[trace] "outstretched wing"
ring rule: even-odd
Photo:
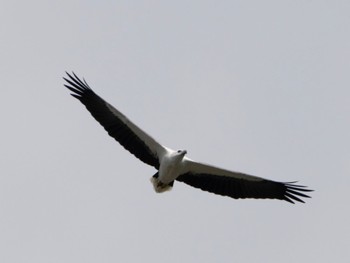
[[[85,80],[80,80],[73,72],[73,76],[67,73],[69,79],[65,78],[64,79],[68,84],[63,85],[73,92],[71,95],[76,98],[85,105],[88,110],[97,121],[102,125],[109,135],[119,142],[123,147],[142,161],[158,169],[159,169],[159,157],[163,155],[166,151],[166,148],[161,145],[150,136],[133,123],[124,115],[96,94],[88,85]]]
[[[277,182],[258,177],[236,172],[229,171],[208,165],[192,161],[186,158],[185,162],[186,164],[186,172],[179,176],[176,180],[206,191],[220,195],[227,196],[237,199],[241,198],[274,199],[284,200],[293,203],[296,201],[305,203],[301,198],[308,198],[310,197],[302,192],[311,192],[313,190],[306,189],[305,186],[296,185],[292,182],[287,183]]]

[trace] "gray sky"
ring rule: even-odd
[[[0,10],[0,70],[2,95],[0,99],[1,136],[0,215],[0,261],[8,263],[29,262],[233,262],[344,262],[350,258],[349,196],[350,172],[349,114],[350,110],[350,1],[55,1],[35,1],[3,1]],[[110,138],[80,103],[63,88],[64,70],[73,71],[86,79],[96,92],[120,110],[162,143],[174,149],[187,149],[189,158],[279,181],[297,181],[316,190],[306,204],[291,205],[286,202],[271,200],[235,200],[207,193],[177,182],[170,193],[156,194],[148,180],[156,171],[136,159]]]

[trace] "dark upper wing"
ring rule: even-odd
[[[236,172],[229,171],[208,165],[186,160],[188,168],[186,172],[175,179],[197,188],[213,193],[238,199],[239,198],[279,199],[294,203],[294,201],[303,202],[302,197],[306,198],[310,197],[302,192],[309,192],[313,190],[306,189],[305,186],[295,185],[294,182],[286,183],[270,181],[263,178],[248,175]]]
[[[126,149],[131,153],[144,162],[159,169],[159,156],[162,156],[166,150],[165,148],[157,142],[150,136],[134,124],[125,116],[111,105],[98,96],[88,85],[85,80],[80,80],[73,72],[73,76],[67,73],[69,79],[64,78],[69,85],[63,85],[73,92],[71,95],[79,100],[83,103],[92,115],[104,128],[108,133],[111,136],[116,140]]]

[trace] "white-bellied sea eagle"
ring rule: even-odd
[[[64,86],[73,92],[71,95],[76,98],[85,105],[87,109],[97,121],[101,124],[111,137],[117,141],[127,150],[145,163],[154,167],[157,171],[151,179],[151,181],[156,192],[163,192],[172,188],[175,180],[212,193],[237,199],[241,198],[274,199],[278,199],[287,201],[291,203],[295,201],[304,202],[301,198],[309,198],[304,192],[311,192],[305,186],[297,185],[293,182],[284,183],[282,182],[277,182],[263,178],[223,169],[207,164],[196,162],[186,157],[186,150],[178,150],[176,151],[162,145],[141,129],[115,108],[96,94],[89,86],[85,80],[81,80],[74,74],[67,73],[68,77],[63,79],[68,83]]]

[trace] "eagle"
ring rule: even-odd
[[[84,79],[80,79],[73,71],[70,75],[67,71],[67,76],[63,78],[66,82],[64,86],[72,92],[71,95],[82,103],[96,120],[100,123],[110,136],[114,138],[121,145],[140,160],[156,169],[155,174],[150,178],[156,193],[161,193],[172,189],[175,181],[182,182],[196,188],[212,193],[237,199],[255,198],[256,199],[275,199],[284,200],[291,203],[298,202],[304,203],[303,198],[311,198],[305,193],[313,191],[304,186],[296,184],[296,182],[279,182],[239,172],[232,171],[192,160],[186,156],[187,151],[183,149],[178,150],[174,150],[161,144],[135,124],[126,116],[102,98],[95,93]]]

